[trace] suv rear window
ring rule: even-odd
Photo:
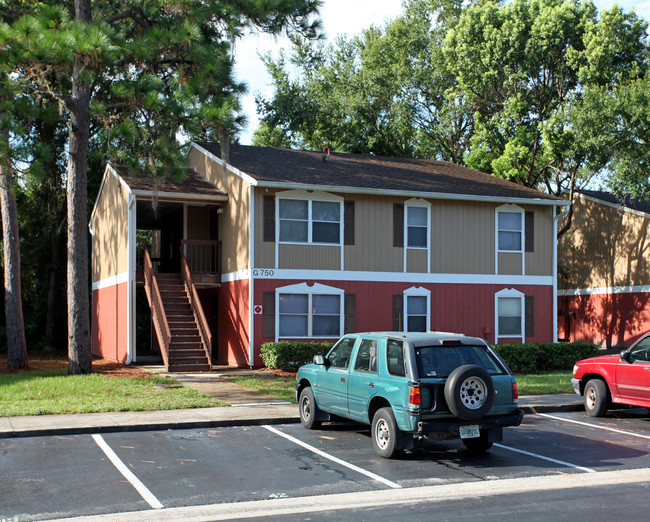
[[[485,346],[453,345],[453,346],[436,345],[432,346],[415,347],[415,351],[418,370],[420,377],[446,377],[454,370],[458,367],[469,364],[479,366],[485,369],[492,375],[505,374],[505,370],[496,358],[489,352]]]

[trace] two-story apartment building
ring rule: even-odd
[[[557,217],[568,202],[470,169],[439,161],[314,152],[233,145],[224,156],[217,143],[196,143],[189,153],[188,181],[155,190],[109,166],[93,217],[93,346],[96,354],[129,361],[136,355],[133,322],[136,315],[134,294],[137,283],[136,230],[154,230],[156,240],[150,243],[158,274],[177,271],[181,241],[189,265],[218,256],[218,281],[206,277],[204,269],[191,269],[204,315],[212,336],[212,362],[235,365],[260,365],[259,346],[266,341],[297,339],[333,340],[348,331],[419,331],[430,330],[453,331],[486,338],[489,342],[553,342],[557,333],[556,242]],[[121,239],[107,237],[113,223],[127,223],[128,236]],[[121,187],[123,203],[118,217],[107,202],[115,200],[115,187]],[[120,293],[113,283],[126,285]]]
[[[593,342],[607,348],[628,346],[640,335],[650,330],[650,203],[626,198],[622,200],[614,194],[601,191],[584,190],[577,193],[575,199],[572,225],[568,233],[558,240],[560,276],[558,284],[559,308],[559,334],[561,338],[573,341]]]

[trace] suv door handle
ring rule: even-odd
[[[341,377],[340,380],[341,383],[345,383],[346,381],[344,377]]]
[[[374,382],[370,382],[369,384],[369,388],[373,388],[375,387],[375,383]]]

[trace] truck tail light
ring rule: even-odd
[[[410,387],[409,398],[409,404],[415,406],[419,406],[421,403],[421,392],[419,387]]]
[[[512,385],[512,396],[513,400],[517,400],[519,395],[518,390],[518,386],[516,382],[513,382]]]

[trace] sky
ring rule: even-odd
[[[247,145],[251,143],[253,133],[257,128],[259,123],[254,100],[256,93],[260,93],[266,97],[272,96],[271,80],[258,55],[270,52],[276,57],[281,49],[288,48],[288,40],[283,37],[272,37],[268,35],[251,35],[236,43],[236,64],[235,71],[238,80],[246,83],[248,87],[248,94],[242,98],[242,109],[248,119],[248,127],[239,135],[240,143]],[[402,0],[324,0],[320,15],[328,42],[332,41],[339,35],[353,36],[372,25],[381,26],[398,16],[402,11]],[[634,8],[637,14],[650,21],[650,0],[594,0],[595,5],[602,11],[618,3],[626,12]]]

